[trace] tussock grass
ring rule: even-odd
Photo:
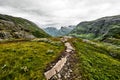
[[[59,56],[61,51],[63,50],[63,46],[61,45],[62,46],[53,45],[48,43],[42,42],[18,42],[14,43],[10,43],[0,44],[0,80],[45,80],[43,73],[44,73],[44,69],[46,68],[47,64],[53,61]],[[52,53],[48,54],[46,54],[48,50],[52,50]]]

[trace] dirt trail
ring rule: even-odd
[[[67,42],[69,38],[67,37],[65,37],[61,39],[62,43],[63,41],[66,48],[66,50],[64,52],[65,56],[60,58],[60,60],[58,60],[52,68],[44,73],[45,76],[47,80],[49,80],[55,75],[59,73],[65,65],[67,61],[69,58],[67,58],[70,54],[71,52],[75,50],[71,45],[69,42]],[[58,75],[59,77],[61,76],[59,75]]]

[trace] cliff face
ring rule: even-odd
[[[31,40],[31,38],[40,37],[49,37],[49,35],[45,33],[42,29],[38,28],[38,26],[30,21],[27,20],[22,18],[14,17],[6,15],[4,15],[0,14],[0,39],[9,39],[16,38],[14,39],[22,38],[22,39],[26,38],[30,38]]]
[[[103,38],[108,37],[114,37],[119,38],[120,36],[119,32],[120,34],[120,15],[117,16],[105,17],[92,21],[82,22],[77,25],[76,28],[71,31],[70,35],[81,37],[88,38],[89,37],[90,38],[91,37],[92,38],[105,37]]]

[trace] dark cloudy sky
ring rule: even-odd
[[[45,27],[50,26],[57,27],[71,25],[75,25],[82,21],[91,20],[93,20],[104,16],[119,15],[120,13],[120,0],[0,0],[0,13],[4,14],[8,14],[11,15],[25,18],[30,20],[36,23],[37,24],[41,27]]]

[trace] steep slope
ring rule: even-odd
[[[44,29],[46,33],[47,33],[53,36],[62,36],[66,35],[70,32],[76,27],[74,26],[69,26],[67,27],[62,27],[59,29],[57,29],[53,27],[48,27]]]
[[[52,36],[58,36],[60,34],[58,32],[59,30],[53,27],[48,27],[44,29],[45,32]]]
[[[60,35],[64,36],[65,35],[66,35],[72,31],[75,27],[76,26],[69,26],[67,27],[61,27],[61,29],[59,31]]]
[[[49,37],[49,35],[47,34],[35,24],[30,21],[27,20],[22,18],[14,17],[6,15],[4,15],[0,14],[0,37],[1,39],[5,39],[20,38],[27,38],[42,37]]]
[[[79,23],[74,30],[71,31],[70,35],[78,37],[86,38],[90,39],[99,38],[106,38],[111,37],[120,38],[120,15],[115,16],[105,17],[92,21],[88,21]]]

